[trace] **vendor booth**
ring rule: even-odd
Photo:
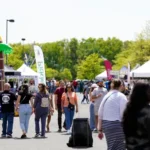
[[[21,76],[21,72],[13,69],[13,67],[7,66],[5,64],[4,68],[5,76]]]
[[[96,80],[103,79],[107,79],[107,72],[105,71],[95,77]]]
[[[138,68],[130,72],[130,77],[137,78],[150,78],[150,61],[147,61],[147,62]]]
[[[38,73],[33,70],[29,67],[27,65],[23,64],[19,69],[16,70],[20,72],[21,72],[20,83],[19,81],[19,86],[23,83],[24,79],[33,79],[34,80],[36,89],[38,88]]]

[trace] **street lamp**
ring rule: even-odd
[[[7,19],[6,22],[6,45],[8,42],[8,22],[11,22],[12,23],[16,21],[13,19]],[[6,53],[6,66],[8,64],[7,55]]]
[[[20,39],[24,42],[26,39],[24,38]]]
[[[23,51],[23,55],[24,63],[27,64],[27,59],[26,54],[24,50],[24,41],[27,39],[23,38],[21,39],[22,41]]]

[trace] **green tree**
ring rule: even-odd
[[[64,79],[71,80],[72,80],[72,75],[69,69],[65,68],[64,68],[62,72],[60,72],[59,77],[64,80]]]
[[[49,79],[55,78],[59,78],[59,72],[57,70],[50,68],[49,69],[45,63],[45,70],[46,78]],[[32,64],[32,69],[37,72],[37,68],[35,63],[33,66]]]
[[[141,34],[140,33],[137,37],[136,41],[130,42],[129,42],[127,47],[126,45],[126,48],[122,50],[122,52],[117,55],[116,56],[114,62],[115,65],[114,65],[113,69],[120,69],[122,66],[127,65],[128,61],[131,65],[131,67],[137,66],[135,65],[138,64],[143,64],[144,62],[149,60],[150,58],[150,40],[148,39],[144,39],[144,36]]]
[[[82,79],[88,79],[90,80],[95,78],[95,76],[104,70],[104,66],[102,65],[101,65],[103,61],[100,57],[99,59],[99,55],[94,53],[94,54],[89,55],[86,59],[81,62],[82,63],[78,65],[77,70],[77,78]]]
[[[77,64],[77,60],[78,58],[77,54],[78,46],[78,40],[74,38],[70,40],[69,44],[70,54],[71,66],[69,68],[74,79],[76,76],[76,69],[75,64]]]
[[[58,78],[59,74],[57,70],[50,68],[46,68],[45,73],[46,71],[46,77],[47,79]]]
[[[15,68],[13,69],[19,69],[17,68],[22,67],[20,66],[24,63],[23,58],[23,46],[22,48],[21,44],[13,44],[11,45],[13,49],[13,53],[9,55],[8,56],[8,65],[12,65],[11,66]]]

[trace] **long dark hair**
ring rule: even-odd
[[[66,88],[71,87],[71,91],[74,92],[74,89],[72,84],[67,84],[65,90],[66,94],[68,91],[68,89]]]
[[[42,87],[43,88],[39,89],[39,93],[40,92],[44,94],[46,94],[46,85],[42,83],[41,82],[38,86],[38,87]]]
[[[145,107],[149,104],[150,100],[150,88],[149,84],[141,83],[136,83],[130,96],[129,101],[125,110],[123,117],[123,127],[125,135],[135,135],[135,134],[137,127],[137,121],[139,112]]]

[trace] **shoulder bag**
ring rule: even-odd
[[[74,105],[70,103],[70,99],[68,95],[68,92],[67,95],[66,93],[67,97],[68,103],[69,101],[68,107],[70,110],[74,110],[75,108],[75,106]]]

